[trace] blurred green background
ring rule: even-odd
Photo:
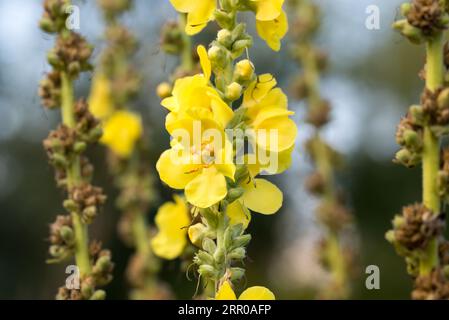
[[[397,147],[394,140],[395,126],[409,105],[418,101],[422,84],[417,75],[424,62],[422,48],[411,45],[389,28],[396,18],[400,0],[350,0],[328,1],[317,1],[323,10],[323,25],[316,43],[328,52],[331,60],[331,67],[323,77],[322,92],[333,104],[333,121],[325,130],[325,138],[348,158],[339,182],[345,187],[358,226],[360,254],[360,277],[355,280],[353,297],[359,299],[408,299],[411,283],[405,272],[404,262],[384,239],[384,232],[389,229],[392,217],[402,206],[420,199],[420,169],[404,169],[391,161]],[[0,299],[51,299],[66,277],[62,265],[46,265],[48,224],[62,211],[61,203],[62,195],[55,187],[52,168],[48,164],[41,142],[58,122],[58,113],[42,109],[37,93],[38,81],[50,69],[45,60],[46,52],[53,45],[52,38],[40,31],[37,26],[42,10],[39,0],[0,0]],[[325,279],[312,255],[314,242],[319,236],[313,213],[315,201],[303,188],[304,179],[311,170],[303,145],[312,129],[304,123],[304,105],[290,98],[290,107],[295,110],[300,133],[293,168],[275,180],[285,192],[285,206],[277,215],[268,217],[257,215],[248,231],[254,236],[249,248],[248,285],[265,285],[273,290],[279,299],[297,299],[310,297],[307,288]],[[151,131],[152,169],[158,156],[168,145],[169,140],[163,127],[165,113],[154,93],[156,85],[169,76],[177,62],[159,50],[159,30],[165,21],[177,17],[167,0],[136,0],[135,8],[123,18],[138,36],[142,44],[136,61],[145,78],[144,87],[136,103]],[[117,239],[116,225],[119,215],[113,205],[114,192],[110,178],[104,170],[103,148],[99,145],[90,153],[96,165],[95,183],[105,188],[109,198],[106,208],[92,227],[91,234],[112,250],[116,266],[113,283],[108,286],[108,297],[112,299],[126,298],[128,288],[122,274],[131,251]],[[280,54],[273,53],[258,38],[249,53],[258,73],[270,72],[276,75],[282,88],[288,90],[291,80],[298,69],[288,54],[288,37]],[[93,1],[74,1],[81,6],[81,33],[98,46],[93,57],[98,57],[101,48],[102,18]],[[183,273],[178,272],[179,262],[166,262],[162,275],[181,298],[192,298],[197,281],[188,281]],[[380,267],[380,290],[365,289],[365,267],[372,264]],[[380,30],[368,30],[365,26],[368,5],[377,5],[380,10]],[[152,219],[159,204],[170,199],[170,189],[156,184],[160,197],[148,217]],[[77,84],[77,93],[87,97],[92,75],[88,73]],[[211,24],[209,32],[195,38],[196,42],[208,43],[216,30]],[[254,33],[254,22],[252,17],[248,19],[249,30]]]

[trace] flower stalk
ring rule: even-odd
[[[101,189],[90,184],[93,168],[84,155],[87,145],[97,142],[101,135],[101,131],[95,118],[89,113],[87,104],[81,99],[75,103],[74,88],[74,82],[81,72],[90,70],[89,60],[93,48],[78,34],[66,28],[66,22],[68,15],[68,7],[72,2],[67,0],[44,0],[44,14],[40,22],[41,28],[48,33],[56,35],[56,46],[48,53],[48,61],[54,69],[42,80],[39,90],[43,105],[50,109],[61,108],[62,123],[44,141],[44,146],[49,157],[50,162],[55,168],[57,184],[67,193],[67,199],[62,203],[69,214],[58,216],[56,220],[50,227],[50,256],[49,263],[62,262],[74,256],[80,277],[79,282],[70,287],[66,286],[60,288],[56,298],[76,300],[87,299],[105,299],[105,291],[96,289],[109,283],[112,278],[113,263],[111,261],[111,253],[107,250],[103,250],[98,242],[89,243],[88,227],[93,221],[106,199]]]
[[[156,199],[156,193],[153,187],[153,176],[147,165],[147,157],[148,146],[140,114],[130,110],[130,105],[141,88],[141,76],[133,65],[133,59],[138,47],[138,43],[134,36],[120,20],[121,16],[132,8],[133,0],[98,0],[97,2],[103,14],[106,26],[104,37],[107,44],[101,53],[99,65],[96,69],[90,101],[91,112],[100,119],[104,132],[104,137],[99,141],[107,147],[108,170],[113,177],[115,186],[120,191],[115,204],[122,213],[118,228],[120,235],[125,243],[132,247],[135,251],[129,261],[126,274],[129,283],[132,288],[129,298],[136,299],[166,299],[171,295],[166,287],[156,279],[160,266],[160,261],[153,253],[150,245],[151,231],[146,219],[147,213]]]
[[[393,229],[387,233],[386,237],[395,247],[398,254],[406,259],[408,273],[414,278],[413,299],[449,299],[449,284],[447,270],[447,242],[444,238],[445,219],[440,207],[443,201],[447,202],[446,173],[447,150],[441,150],[441,138],[449,132],[448,101],[446,50],[444,43],[444,35],[449,24],[448,4],[446,0],[415,0],[401,5],[401,13],[405,18],[394,23],[393,27],[414,44],[426,44],[426,63],[424,73],[425,87],[421,97],[421,104],[411,106],[406,116],[401,121],[397,130],[396,139],[402,148],[396,155],[395,161],[409,167],[415,166],[422,162],[422,203],[404,207],[402,215],[397,215],[393,221]]]
[[[339,168],[342,157],[326,143],[321,134],[322,129],[330,120],[329,116],[331,111],[329,102],[322,97],[320,90],[320,77],[327,63],[325,54],[320,51],[314,44],[314,37],[320,26],[320,14],[318,6],[309,0],[291,0],[290,4],[295,15],[293,38],[292,55],[302,68],[302,72],[295,81],[293,89],[298,99],[304,99],[307,105],[307,122],[314,127],[314,134],[307,143],[307,149],[315,167],[315,172],[311,174],[307,180],[306,185],[309,192],[317,196],[320,202],[316,213],[319,221],[324,230],[324,235],[320,243],[319,252],[323,266],[328,270],[331,276],[330,284],[320,291],[320,296],[324,298],[347,298],[350,294],[354,255],[354,248],[349,246],[345,241],[349,236],[353,228],[352,216],[342,200],[335,179],[336,172]]]
[[[225,299],[236,299],[232,286],[244,277],[245,269],[239,266],[246,256],[246,247],[252,237],[245,232],[251,218],[250,210],[268,215],[276,213],[282,205],[282,193],[276,186],[264,179],[255,177],[263,171],[273,174],[281,173],[289,166],[291,155],[296,136],[296,126],[289,116],[293,113],[287,109],[287,99],[281,89],[275,88],[276,80],[269,74],[256,76],[254,66],[249,59],[238,60],[252,46],[252,37],[246,33],[246,25],[237,21],[237,11],[252,11],[256,13],[256,23],[259,35],[275,50],[280,49],[280,40],[285,34],[287,26],[286,16],[282,9],[282,1],[273,1],[269,7],[258,1],[234,0],[204,1],[194,8],[184,1],[171,2],[178,11],[187,14],[186,35],[196,34],[206,27],[208,21],[215,20],[221,29],[207,51],[202,45],[196,48],[203,73],[180,78],[175,81],[172,94],[164,99],[161,104],[170,111],[166,119],[166,129],[173,137],[171,148],[162,154],[156,166],[162,181],[174,189],[184,190],[185,199],[175,198],[177,204],[165,204],[155,218],[160,231],[153,244],[155,251],[172,258],[179,256],[179,244],[185,244],[183,231],[177,231],[164,222],[168,217],[175,218],[179,224],[185,220],[185,201],[192,206],[188,235],[191,242],[199,248],[193,260],[201,279],[215,289],[212,293],[204,292],[208,298]],[[244,141],[266,151],[274,152],[281,162],[274,170],[258,160],[258,154],[245,153]],[[267,288],[253,287],[246,290],[239,298],[244,298],[256,294],[265,299],[273,299],[274,295]],[[277,135],[281,129],[283,134],[274,144],[269,144],[254,132],[266,130],[269,126]],[[190,132],[193,127],[193,136],[188,137],[194,143],[188,145],[174,134],[178,131]],[[246,138],[233,134],[246,129],[254,133]],[[239,162],[249,156],[255,156],[257,161],[251,163]],[[178,159],[180,149],[188,154]],[[213,137],[206,137],[210,130],[215,131]],[[175,237],[178,243],[166,241]],[[240,107],[234,105],[241,101]]]

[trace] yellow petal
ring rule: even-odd
[[[151,244],[153,251],[157,256],[165,259],[170,260],[174,259],[180,256],[184,249],[187,241],[185,236],[181,237],[171,237],[163,233],[159,233],[151,240]]]
[[[225,198],[227,194],[227,184],[224,175],[217,170],[214,166],[208,168],[204,168],[200,174],[187,184],[185,188],[185,194],[188,202],[200,208],[208,208]]]
[[[195,8],[191,11],[189,11],[187,19],[187,24],[185,30],[188,35],[193,35],[198,33],[205,27],[206,27],[208,22],[213,19],[213,14],[216,7],[216,1],[206,0],[196,0],[190,2],[195,2]]]
[[[117,111],[104,122],[103,129],[103,135],[100,142],[108,146],[118,156],[126,158],[130,156],[134,149],[135,144],[141,137],[143,130],[140,116],[128,111],[120,110],[122,111]]]
[[[190,218],[187,206],[184,200],[178,196],[175,196],[175,202],[168,202],[161,206],[158,211],[155,218],[155,223],[158,229],[158,233],[151,241],[151,245],[154,253],[160,257],[167,259],[174,259],[182,253],[187,242],[186,233],[187,233],[186,228],[190,222]]]
[[[259,20],[263,21],[272,20],[278,17],[282,11],[282,7],[284,0],[250,0],[255,3],[256,9],[256,19]]]
[[[108,79],[105,75],[101,73],[97,73],[93,80],[91,94],[88,102],[90,111],[95,117],[99,119],[103,119],[109,116],[114,110],[113,103],[111,95],[110,83]]]
[[[225,281],[221,286],[218,291],[215,297],[216,300],[237,300],[237,298],[233,290],[229,281]]]
[[[207,81],[211,80],[210,79],[211,73],[211,63],[209,59],[208,54],[205,47],[203,45],[199,45],[197,48],[197,52],[199,57],[201,66],[203,71],[203,73]]]
[[[247,289],[240,295],[239,300],[275,300],[275,295],[268,289],[264,287],[260,286],[255,286]]]
[[[279,51],[281,47],[281,40],[286,34],[288,30],[288,23],[286,14],[282,11],[280,15],[272,20],[256,20],[256,28],[257,32],[261,38],[265,41],[270,48],[275,51]]]
[[[244,206],[248,207],[251,210],[262,214],[269,215],[276,213],[282,206],[283,199],[283,195],[279,188],[270,182],[264,179],[255,179],[247,183],[245,182],[242,186],[245,190],[245,191],[241,199]]]
[[[196,5],[195,1],[187,0],[170,0],[171,3],[176,10],[180,12],[187,12],[191,11],[195,9]]]
[[[188,230],[188,235],[191,242],[191,243],[200,248],[201,248],[202,242],[202,241],[207,230],[207,227],[202,223],[197,223],[197,224],[190,226]]]
[[[187,184],[198,175],[200,170],[198,165],[193,164],[178,154],[176,150],[170,149],[163,152],[158,161],[156,165],[156,168],[159,174],[161,180],[172,188],[177,189],[184,189]]]
[[[258,76],[256,80],[251,83],[245,91],[244,96],[243,104],[246,108],[250,108],[260,103],[265,96],[276,86],[277,82],[273,75],[269,74],[263,74]]]
[[[259,149],[279,153],[291,148],[295,142],[298,130],[295,122],[286,116],[280,116],[278,117],[268,118],[257,125],[252,132],[250,130],[251,137],[256,143]]]
[[[231,226],[232,225],[242,224],[245,230],[247,228],[251,220],[251,215],[249,211],[244,208],[239,200],[237,200],[227,206],[226,213],[229,218]]]

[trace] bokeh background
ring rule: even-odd
[[[408,43],[389,28],[396,18],[400,0],[322,0],[323,25],[316,43],[328,52],[332,66],[324,76],[322,86],[323,94],[333,102],[333,121],[325,130],[326,139],[348,159],[339,181],[346,189],[350,205],[354,213],[359,233],[357,242],[360,248],[360,277],[354,281],[354,299],[407,299],[411,288],[404,264],[384,238],[392,217],[401,207],[420,199],[420,169],[409,169],[393,164],[391,160],[397,147],[394,138],[396,124],[409,105],[418,101],[422,84],[417,75],[424,62],[423,49]],[[61,212],[61,193],[55,187],[52,168],[48,164],[41,142],[58,121],[58,114],[41,108],[37,92],[38,82],[49,68],[45,61],[46,53],[53,43],[51,38],[36,27],[42,12],[40,0],[0,0],[0,299],[51,299],[66,277],[63,266],[46,265],[48,224]],[[291,99],[291,104],[300,132],[292,169],[275,180],[285,192],[285,205],[281,212],[272,217],[256,216],[249,231],[254,235],[249,250],[250,259],[247,263],[249,285],[266,285],[276,293],[278,298],[289,299],[308,298],[311,286],[324,282],[325,276],[313,258],[313,246],[321,231],[316,225],[313,211],[315,200],[303,190],[304,179],[311,170],[303,145],[312,129],[304,123],[304,105]],[[170,75],[177,61],[159,51],[159,30],[165,21],[177,17],[167,0],[136,0],[135,9],[124,18],[143,44],[135,61],[145,77],[144,87],[135,105],[143,114],[146,124],[151,130],[151,149],[153,161],[147,165],[154,168],[156,158],[168,145],[169,140],[163,127],[165,113],[154,93],[156,85]],[[103,186],[110,197],[107,206],[92,228],[92,234],[112,250],[116,264],[115,279],[108,289],[109,299],[126,298],[127,288],[123,273],[130,252],[116,236],[116,223],[119,216],[113,205],[114,192],[110,178],[104,170],[102,146],[98,146],[91,154],[96,164],[95,184]],[[256,36],[255,45],[249,52],[258,73],[270,72],[275,74],[282,88],[288,90],[292,79],[299,70],[288,54],[288,37],[284,40],[281,54],[274,54]],[[102,18],[93,1],[76,1],[81,7],[81,33],[98,46],[94,53],[96,58],[101,49]],[[166,262],[162,275],[181,298],[192,298],[196,282],[187,280],[184,274],[178,272],[179,262]],[[372,264],[380,266],[380,290],[365,289],[365,267]],[[365,27],[366,7],[374,4],[380,8],[380,30],[369,30]],[[147,217],[151,221],[159,204],[170,198],[170,190],[156,183],[159,199]],[[87,74],[77,82],[77,94],[88,96],[92,75]],[[210,25],[209,32],[195,38],[196,42],[208,43],[216,30]],[[248,19],[249,30],[254,33],[254,20]]]

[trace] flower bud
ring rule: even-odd
[[[222,69],[225,67],[226,63],[226,53],[223,48],[219,47],[221,46],[214,45],[208,50],[208,56],[214,66],[216,66]]]
[[[385,237],[388,242],[393,243],[397,240],[395,238],[395,234],[394,230],[388,230],[390,231],[386,232]]]
[[[207,230],[207,228],[204,224],[200,223],[197,223],[197,224],[190,226],[188,230],[188,235],[190,240],[195,246],[200,247],[202,243],[204,237]]]
[[[250,60],[246,59],[240,61],[236,64],[235,71],[234,70],[236,79],[246,81],[250,80],[253,76],[254,72],[254,66]]]
[[[219,263],[223,263],[225,259],[225,254],[226,254],[224,249],[223,248],[219,248],[221,249],[216,250],[213,256],[216,262]]]
[[[235,187],[237,188],[233,188],[228,191],[227,200],[230,204],[231,203],[235,201],[240,198],[243,194],[244,193],[244,189],[241,187]]]
[[[420,150],[422,147],[422,140],[421,138],[416,131],[412,130],[405,130],[403,136],[406,146],[414,150]]]
[[[86,150],[87,146],[87,144],[85,142],[79,141],[75,143],[73,149],[74,147],[74,151],[76,154],[80,154]]]
[[[211,278],[215,277],[216,273],[216,272],[215,268],[211,265],[203,264],[204,265],[200,265],[198,269],[198,272],[202,277],[207,278]]]
[[[106,296],[106,292],[103,290],[96,290],[90,298],[90,300],[105,300]]]
[[[251,240],[251,236],[250,234],[246,234],[238,237],[234,238],[233,243],[233,247],[243,247],[247,245]]]
[[[234,101],[238,99],[239,99],[242,93],[242,86],[236,82],[232,82],[231,84],[227,86],[226,90],[226,94],[225,95],[227,100]]]
[[[437,101],[438,108],[443,109],[449,109],[449,88],[445,88],[438,96]]]
[[[165,82],[161,82],[157,87],[156,92],[158,96],[162,99],[166,98],[170,96],[171,96],[172,91],[172,87],[169,83]]]
[[[233,250],[228,254],[228,258],[236,260],[243,260],[246,256],[246,252],[245,248],[240,247]]]
[[[231,281],[238,281],[242,279],[244,277],[245,273],[245,269],[236,267],[230,269],[230,277]]]
[[[232,34],[229,30],[225,29],[222,29],[218,32],[217,37],[217,41],[222,45],[225,47],[229,48],[232,44],[233,40],[232,38]]]
[[[232,56],[235,58],[239,57],[245,49],[246,49],[252,46],[252,40],[250,39],[241,39],[243,40],[238,40],[233,43],[232,48]]]
[[[393,24],[393,28],[398,31],[410,41],[416,44],[420,44],[424,39],[424,37],[421,29],[415,27],[408,23],[409,22],[405,19],[397,21]]]
[[[63,239],[65,243],[69,244],[69,245],[74,243],[74,235],[73,231],[70,227],[66,226],[62,226],[60,231],[60,235],[62,239]]]
[[[402,16],[407,16],[410,11],[412,7],[411,3],[402,3],[400,7],[400,11]]]
[[[208,238],[204,238],[202,244],[202,248],[209,253],[212,254],[216,251],[216,245],[214,241],[212,239]]]
[[[79,207],[78,206],[75,201],[71,199],[68,199],[63,202],[63,206],[67,211],[72,212],[77,211]]]
[[[201,251],[200,249],[196,255],[196,257],[195,257],[197,261],[195,262],[199,265],[205,264],[212,265],[213,265],[215,261],[212,255],[204,251]]]
[[[412,105],[409,109],[410,114],[412,119],[413,124],[418,125],[423,125],[424,123],[424,114],[422,106],[418,105]]]
[[[393,227],[396,229],[401,227],[405,224],[405,220],[404,217],[400,216],[401,215],[396,215],[393,220],[392,223]]]

